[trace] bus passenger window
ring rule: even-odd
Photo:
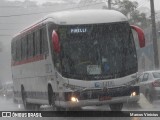
[[[35,53],[36,48],[35,50],[35,33],[32,34],[33,38],[33,42],[32,40],[33,43],[32,48],[33,46],[32,52],[32,56],[33,56],[37,55]]]
[[[39,55],[40,53],[40,30],[37,30],[35,33],[35,55]]]
[[[28,37],[28,50],[27,48],[28,52],[28,57],[33,57],[33,49],[34,51],[33,44],[33,34],[29,34]]]
[[[24,58],[27,59],[27,54],[28,54],[27,50],[28,42],[27,36],[25,36],[23,40],[24,42],[23,46],[22,46],[24,50]]]
[[[16,41],[16,54],[17,52],[16,57],[16,61],[20,61],[21,59],[21,40],[20,39]]]
[[[16,42],[14,42],[16,41],[12,42],[12,58],[15,62],[16,60]]]
[[[43,53],[47,53],[48,55],[48,47],[47,36],[46,29],[44,26],[40,31],[41,38],[40,41],[40,53],[42,54]]]
[[[21,39],[22,45],[22,60],[26,59],[25,58],[25,39],[23,38]]]
[[[27,48],[28,54],[28,59],[31,55],[31,47],[30,49],[31,43],[31,39],[30,41],[31,37],[29,34],[27,38],[28,38],[28,44]]]

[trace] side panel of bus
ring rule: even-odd
[[[27,102],[31,103],[42,104],[48,104],[48,85],[49,81],[53,81],[54,79],[54,71],[51,52],[50,48],[50,44],[47,30],[47,25],[44,25],[32,31],[21,37],[19,37],[19,39],[13,42],[12,43],[12,47],[17,50],[13,50],[17,53],[16,57],[18,57],[18,51],[19,51],[23,52],[25,48],[25,43],[21,42],[21,48],[17,47],[20,41],[23,41],[23,39],[28,39],[27,44],[28,48],[29,46],[29,49],[34,49],[28,45],[29,43],[30,45],[30,35],[32,35],[36,42],[36,33],[37,35],[37,39],[43,39],[40,37],[44,37],[43,45],[41,42],[43,48],[37,47],[36,46],[37,43],[32,42],[35,46],[34,51],[32,50],[25,53],[27,53],[27,57],[24,55],[25,56],[23,60],[21,55],[21,60],[15,62],[13,63],[12,61],[12,73],[14,88],[15,99],[22,101],[21,100],[21,90],[23,86],[27,96]],[[31,57],[28,56],[32,53]],[[44,34],[41,36],[42,32]],[[40,50],[38,54],[38,49]],[[19,53],[22,55],[23,55],[23,53]],[[12,55],[14,54],[12,51]],[[50,82],[51,84],[53,83],[51,82]],[[56,89],[56,87],[53,88]],[[34,56],[33,54],[34,52]]]

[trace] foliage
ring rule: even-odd
[[[140,27],[144,28],[148,27],[148,26],[150,23],[150,19],[147,18],[145,13],[139,13],[141,12],[137,10],[138,6],[138,2],[134,1],[124,0],[114,0],[114,4],[113,9],[115,9],[123,13],[128,18],[130,23],[136,25],[140,26]]]

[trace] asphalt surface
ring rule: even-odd
[[[160,115],[159,113],[159,117],[102,117],[104,116],[98,117],[85,117],[85,115],[80,117],[66,117],[61,116],[57,117],[52,117],[34,118],[16,118],[18,117],[12,118],[2,118],[1,116],[0,120],[160,120]],[[149,111],[147,112],[154,111],[160,111],[160,100],[154,101],[153,104],[150,104],[145,98],[144,99],[142,94],[140,101],[138,103],[130,104],[125,104],[123,110],[121,111]],[[7,99],[6,97],[2,96],[0,96],[0,111],[25,111],[25,110],[22,104],[15,104],[12,99]],[[95,111],[110,111],[109,106],[105,105],[107,106],[99,106],[85,107],[81,110],[84,111],[93,111],[93,115],[97,116]],[[49,106],[41,106],[40,112],[41,111],[50,111],[53,109]],[[74,115],[74,112],[73,113]]]

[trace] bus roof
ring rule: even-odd
[[[14,36],[14,37],[19,36],[19,35],[28,31],[42,23],[43,23],[47,21],[51,21],[55,23],[55,24],[62,25],[67,25],[84,24],[88,24],[105,23],[118,22],[127,21],[127,19],[123,14],[119,12],[114,10],[96,9],[91,9],[89,10],[77,10],[67,11],[55,12],[50,14],[46,16],[42,19],[38,21],[30,26],[26,28]]]
[[[89,10],[80,10],[68,11],[53,13],[48,15],[47,17],[50,17],[55,19],[54,23],[55,22],[57,24],[62,25],[67,24],[65,25],[80,24],[85,24],[102,23],[107,23],[114,22],[127,21],[127,18],[121,13],[117,11],[113,10],[96,9],[91,9]]]

